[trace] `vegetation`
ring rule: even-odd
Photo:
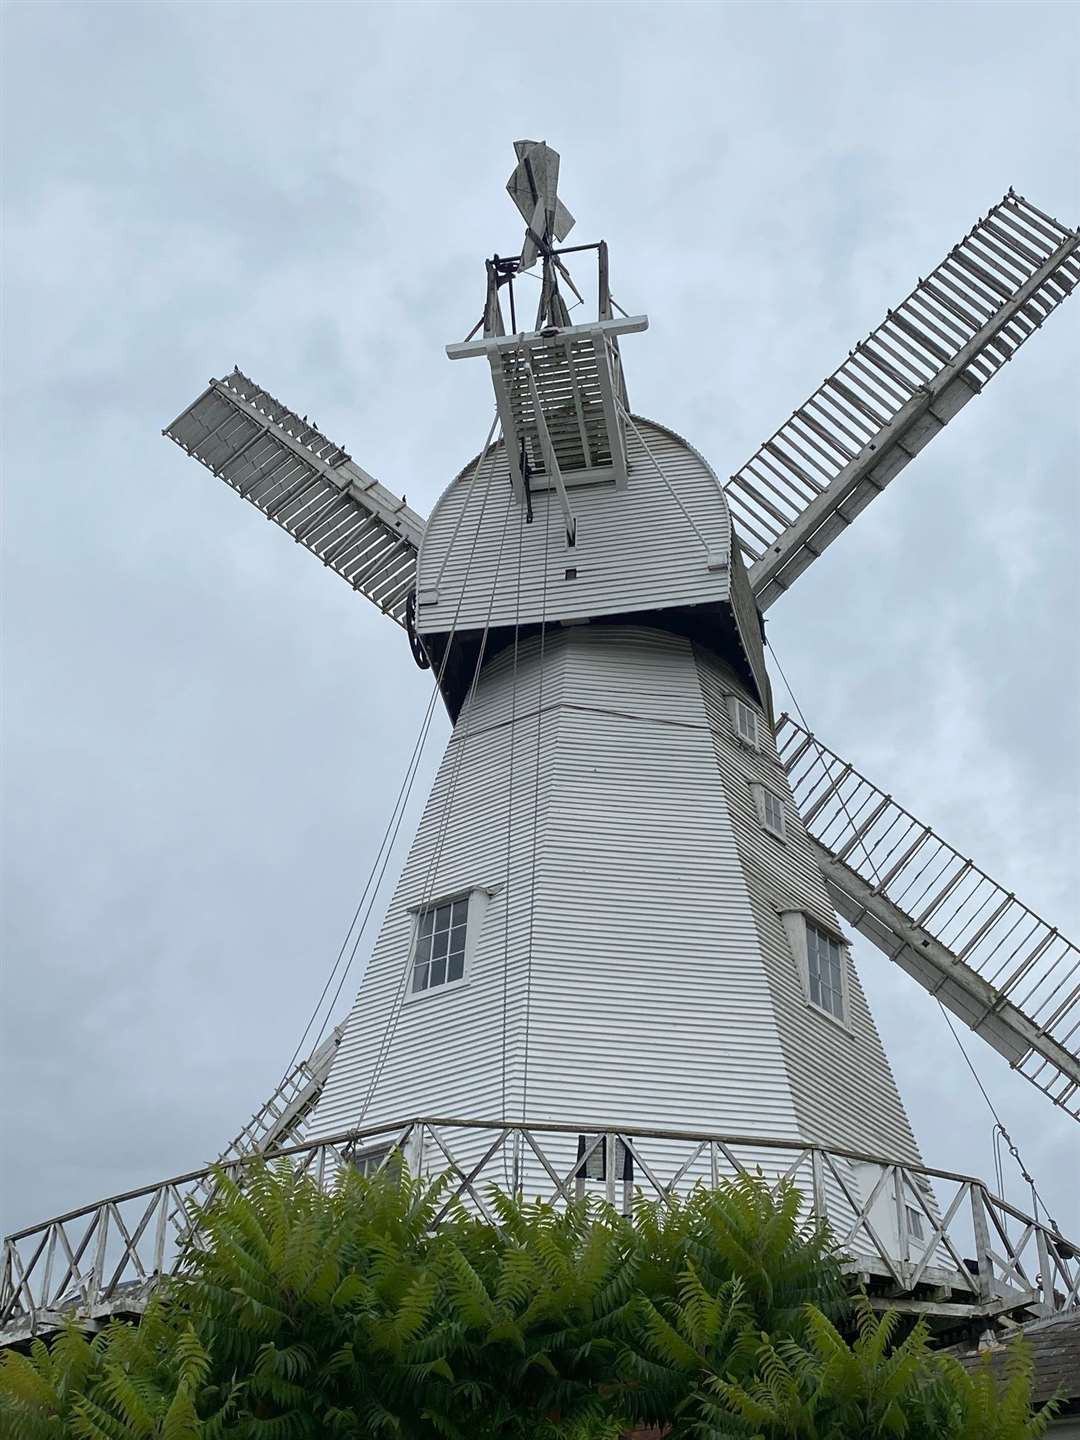
[[[492,1195],[496,1225],[446,1207],[441,1184],[349,1175],[329,1194],[284,1168],[253,1171],[241,1191],[225,1179],[184,1278],[158,1294],[138,1327],[117,1321],[90,1339],[72,1327],[49,1344],[35,1342],[29,1354],[8,1353],[0,1364],[1,1440],[212,1440],[218,1436],[288,1440],[332,1436],[366,1440],[612,1440],[634,1427],[655,1423],[674,1440],[863,1440],[876,1436],[932,1440],[1025,1440],[1042,1434],[1047,1417],[1030,1417],[1030,1373],[1022,1354],[1005,1386],[933,1353],[921,1325],[900,1336],[896,1315],[877,1318],[865,1303],[852,1322],[828,1236],[800,1221],[798,1193],[746,1177],[665,1208],[640,1204],[632,1221],[595,1205],[561,1212]]]

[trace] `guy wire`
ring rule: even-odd
[[[996,1141],[999,1130],[1031,1191],[1036,1217],[1040,1200],[1054,1229],[1058,1228],[1049,1213],[1049,1208],[1039,1193],[1034,1180],[1024,1163],[1018,1149],[1005,1127],[994,1105],[945,1008],[936,995],[935,1000],[970,1072],[995,1121],[994,1150],[1000,1191],[1003,1187]],[[806,733],[814,743],[827,776],[831,779],[831,774],[822,749],[803,712],[780,663],[774,644],[770,639],[768,647],[789,696]],[[881,875],[866,842],[860,834],[860,845],[880,887]],[[858,830],[838,786],[836,796],[853,831],[858,835]]]
[[[314,1042],[314,1049],[320,1043],[355,958],[383,878],[413,788],[451,650],[460,608],[460,599],[448,640],[404,777],[359,901],[337,956],[283,1078],[284,1084],[297,1061],[341,964],[358,919],[367,899],[367,908],[352,944],[352,948]],[[484,449],[468,481],[468,491],[454,532],[456,536],[462,517],[471,504],[474,484],[486,461],[497,421],[497,416],[488,434]],[[475,535],[466,568],[466,580],[471,567],[476,539]],[[488,494],[485,490],[480,512],[481,518]]]
[[[513,824],[513,790],[514,774],[517,688],[520,640],[521,583],[524,533],[524,507],[519,517],[519,533],[517,559],[510,717],[508,743],[509,747],[506,840],[505,893],[503,937],[502,1028],[501,1095],[501,1116],[506,1119],[507,1063],[507,1027],[509,948],[510,899],[512,876],[511,851]]]
[[[506,843],[506,856],[504,900],[501,1039],[501,1119],[505,1125],[507,1115],[507,1093],[510,941],[510,921],[512,877],[513,801],[516,737],[516,705],[519,657],[522,567],[525,520],[524,505],[519,510],[519,531],[515,596],[514,630],[509,737]],[[508,1192],[515,1189],[519,1163],[517,1148],[520,1142],[516,1139],[511,1174],[508,1170],[505,1146],[502,1151],[503,1175]]]
[[[420,756],[428,734],[450,656],[459,618],[464,587],[464,583],[442,658],[434,681],[417,746],[414,750],[413,769],[405,799],[406,804],[419,767]],[[378,880],[368,905],[361,928],[354,941],[348,963],[340,978],[331,1003],[323,1022],[324,1030],[340,994],[345,980],[354,960],[388,864],[393,845],[405,813],[404,804],[398,815],[390,845],[383,858]],[[487,434],[484,448],[468,482],[468,489],[451,538],[456,537],[463,518],[471,504],[475,485],[489,454],[497,421],[497,416]],[[481,500],[480,513],[466,565],[465,582],[471,570],[478,534],[493,476],[492,472]],[[439,572],[440,577],[445,567],[445,556]]]
[[[469,688],[449,743],[458,745],[450,778],[446,800],[439,820],[434,844],[421,890],[420,909],[424,908],[430,901],[438,863],[441,857],[468,739],[476,690],[486,650],[511,506],[508,500],[499,545],[496,567],[481,641]],[[377,1054],[370,1082],[355,1123],[360,1124],[372,1099],[389,1055],[410,977],[410,969],[407,956]],[[494,466],[489,475],[484,502],[474,535],[469,564],[470,569],[494,473]],[[469,570],[462,581],[455,620],[455,629],[463,601]],[[445,653],[449,656],[450,642]]]
[[[541,605],[536,742],[537,746],[532,819],[532,845],[530,866],[529,917],[524,1008],[523,1070],[522,1079],[522,1122],[527,1119],[527,1100],[528,1094],[532,972],[536,887],[536,872],[543,716],[543,695],[546,628],[546,599],[550,535],[550,525],[553,497],[549,490],[545,515],[545,541]]]

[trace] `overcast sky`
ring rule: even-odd
[[[9,4],[3,8],[4,169],[3,1018],[3,1229],[209,1160],[276,1083],[333,961],[391,807],[430,692],[399,629],[160,435],[161,427],[234,363],[312,419],[423,514],[485,434],[492,401],[481,371],[447,363],[442,347],[470,330],[482,304],[484,255],[520,244],[519,219],[503,190],[517,137],[545,138],[563,154],[562,192],[583,240],[608,239],[616,298],[652,323],[623,346],[633,406],[686,435],[728,475],[1011,184],[1065,223],[1080,223],[1075,97],[1080,7],[1073,5],[643,5]],[[1080,302],[1065,307],[770,613],[769,637],[815,730],[1067,934],[1079,935],[1078,385]],[[933,1002],[862,941],[859,965],[927,1162],[992,1175],[991,1118]],[[1062,1226],[1080,1236],[1080,1130],[971,1036],[977,1067]],[[423,766],[430,775],[448,730],[440,712]]]

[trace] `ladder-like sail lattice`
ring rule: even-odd
[[[526,368],[531,366],[552,446],[563,473],[611,468],[621,447],[618,429],[609,425],[605,407],[605,395],[612,389],[605,351],[610,341],[586,335],[556,348],[539,341],[499,354],[497,387],[508,405],[515,431],[524,441],[531,471],[538,476],[546,475],[545,459],[539,437],[536,407]]]
[[[605,479],[624,485],[628,466],[619,407],[626,404],[616,336],[646,329],[645,316],[601,320],[591,324],[510,336],[499,336],[447,346],[447,354],[453,359],[485,355],[490,364],[497,407],[507,446],[508,463],[516,490],[521,495],[524,483],[521,461],[524,454],[532,488]]]
[[[163,432],[311,551],[399,623],[405,625],[406,600],[415,583],[416,559],[425,524],[419,515],[355,464],[343,449],[236,370],[224,380],[213,380],[205,392]]]
[[[294,1065],[272,1094],[219,1156],[219,1162],[231,1161],[249,1154],[267,1152],[286,1143],[297,1143],[305,1119],[311,1112],[321,1093],[345,1029],[341,1024],[309,1056]]]
[[[740,542],[752,561],[751,584],[763,610],[775,601],[855,517],[1012,356],[1080,281],[1080,236],[1010,191],[843,363],[728,482],[726,492]]]
[[[1011,1065],[1076,1118],[1080,1119],[1080,950],[964,856],[785,714],[776,726],[778,751],[838,912],[1010,1061]]]

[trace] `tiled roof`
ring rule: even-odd
[[[1033,1399],[1040,1406],[1057,1393],[1065,1410],[1070,1413],[1080,1409],[1080,1312],[1075,1311],[1026,1326],[1022,1332],[1034,1365]],[[957,1357],[966,1369],[973,1369],[984,1355],[989,1355],[991,1368],[998,1375],[1004,1375],[1010,1341],[986,1349],[957,1352]]]

